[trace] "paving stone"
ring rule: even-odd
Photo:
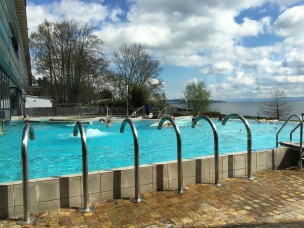
[[[26,227],[127,227],[166,227],[252,227],[304,227],[304,189],[303,185],[304,173],[299,170],[274,170],[274,171],[255,173],[256,181],[249,181],[242,178],[229,178],[221,180],[222,186],[218,188],[211,184],[195,184],[187,186],[188,192],[184,194],[176,194],[172,191],[164,191],[144,193],[145,201],[143,202],[134,204],[127,199],[115,199],[94,203],[96,211],[82,214],[74,208],[60,208],[48,211],[37,213],[38,220],[32,225],[22,226]],[[16,224],[16,219],[0,220],[0,227],[22,227]]]

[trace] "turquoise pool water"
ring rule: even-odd
[[[73,124],[54,124],[32,123],[36,138],[32,141],[29,141],[29,147],[28,151],[29,159],[29,174],[30,178],[34,178],[56,176],[67,174],[82,173],[81,142],[80,137],[72,137]],[[94,123],[90,125],[84,124],[87,140],[89,163],[89,171],[101,170],[129,166],[134,166],[133,155],[134,150],[131,129],[127,124],[124,134],[119,132],[121,121],[113,122],[112,127],[108,127],[104,124]],[[156,121],[135,121],[134,123],[138,132],[140,152],[140,164],[150,164],[163,161],[176,160],[176,136],[173,127],[169,127],[159,130],[154,126],[149,126]],[[5,124],[5,131],[4,135],[0,135],[0,183],[18,180],[22,179],[21,168],[21,140],[24,123],[19,121]],[[191,158],[195,157],[213,155],[213,134],[211,128],[206,121],[201,120],[199,125],[195,129],[191,128],[191,118],[185,118],[176,120],[181,132],[183,158]],[[225,126],[222,126],[220,121],[213,120],[217,127],[219,138],[219,150],[220,154],[224,154],[241,151],[246,151],[247,147],[247,136],[245,127],[241,121],[237,120],[229,120]],[[253,144],[251,149],[256,150],[275,147],[275,136],[277,131],[283,123],[282,122],[270,123],[258,123],[255,121],[248,121],[251,127]],[[281,134],[279,139],[286,140],[289,138],[289,132],[297,123],[290,122]],[[294,140],[299,133],[295,132]]]

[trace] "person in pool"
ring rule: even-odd
[[[105,122],[106,122],[107,127],[113,126],[112,125],[112,120],[109,118],[107,118]]]

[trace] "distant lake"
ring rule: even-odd
[[[257,116],[268,117],[264,112],[263,106],[263,102],[227,102],[225,103],[212,103],[211,106],[211,111],[216,111],[226,115],[234,113],[245,116]],[[291,106],[292,105],[293,109],[294,110],[290,113],[293,114],[301,115],[301,113],[304,113],[304,101],[290,101]],[[181,108],[185,108],[185,105],[179,102],[170,102],[171,105],[175,107]]]

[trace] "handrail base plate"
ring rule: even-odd
[[[93,206],[89,206],[89,208],[85,209],[87,208],[82,207],[78,208],[78,211],[82,213],[86,213],[95,211],[95,207]]]
[[[252,180],[250,181],[255,180],[257,179],[254,177],[250,177],[246,176],[245,179],[248,180]]]
[[[31,215],[29,219],[29,221],[22,220],[18,220],[16,223],[17,225],[21,225],[21,226],[25,225],[29,225],[35,223],[37,219],[37,217],[33,215]]]
[[[183,188],[179,189],[181,190],[177,189],[174,189],[174,192],[178,194],[182,194],[187,192],[187,190]]]
[[[130,202],[135,203],[143,202],[144,201],[144,197],[141,196],[140,198],[132,198],[131,197]]]

